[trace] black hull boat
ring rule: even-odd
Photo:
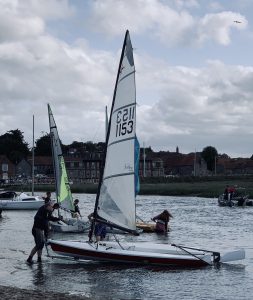
[[[248,199],[248,196],[242,196],[234,197],[231,199],[227,199],[223,196],[225,195],[223,194],[218,197],[218,205],[223,207],[226,206],[230,207],[237,206],[242,207],[249,206],[253,206],[253,200]]]

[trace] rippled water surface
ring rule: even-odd
[[[83,295],[97,299],[185,299],[252,299],[253,273],[253,240],[252,236],[253,224],[253,207],[235,208],[218,207],[216,199],[208,199],[188,197],[140,196],[137,200],[137,214],[143,219],[148,220],[165,209],[169,209],[174,217],[170,223],[171,231],[166,238],[153,234],[143,234],[138,237],[120,236],[120,241],[131,240],[177,243],[195,247],[199,247],[212,250],[223,251],[242,248],[246,249],[246,259],[238,264],[224,264],[219,267],[207,267],[199,269],[165,269],[158,267],[139,267],[128,265],[114,265],[91,262],[83,263],[48,258],[44,248],[43,257],[44,261],[41,265],[37,264],[29,266],[24,262],[34,244],[31,232],[35,211],[9,211],[3,212],[3,217],[0,221],[0,284],[32,289],[41,289],[51,291],[68,292]],[[75,196],[80,199],[80,207],[84,216],[92,212],[96,195],[80,194]],[[62,235],[58,234],[55,238],[73,239],[86,239],[86,234]]]

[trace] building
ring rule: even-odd
[[[7,181],[15,176],[15,165],[4,155],[0,155],[0,179],[6,181]]]

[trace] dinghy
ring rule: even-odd
[[[237,206],[242,207],[249,206],[253,206],[253,200],[250,200],[248,195],[244,195],[235,197],[234,196],[231,200],[230,197],[226,198],[224,194],[223,194],[218,197],[218,205],[223,207],[225,206],[232,207]]]
[[[136,109],[135,70],[132,45],[130,39],[129,33],[127,30],[125,37],[116,81],[106,141],[105,160],[104,168],[100,178],[94,211],[93,215],[94,217],[91,228],[93,234],[95,222],[99,222],[109,225],[114,228],[120,229],[134,235],[138,235],[136,224],[135,189],[135,175]],[[48,240],[48,244],[58,257],[121,263],[131,264],[171,266],[184,267],[200,267],[209,265],[219,262],[239,260],[244,258],[245,254],[244,250],[239,250],[228,253],[224,255],[216,251],[211,251],[178,245],[161,244],[138,242],[127,243],[104,241],[96,243],[92,242],[93,237],[89,242],[75,241]]]
[[[90,224],[89,219],[85,220],[78,218],[73,218],[72,216],[74,209],[73,199],[67,174],[64,158],[62,152],[60,141],[57,128],[50,105],[48,103],[48,111],[50,131],[51,145],[53,157],[53,162],[55,178],[55,182],[56,196],[57,201],[60,205],[60,207],[64,212],[65,216],[64,221],[56,222],[50,222],[50,226],[51,230],[55,232],[70,233],[79,233],[84,232],[89,230]]]

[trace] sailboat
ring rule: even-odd
[[[50,223],[51,229],[56,232],[68,232],[75,233],[84,232],[88,230],[90,226],[89,220],[83,221],[82,219],[72,218],[71,213],[74,209],[73,199],[67,174],[65,164],[64,158],[62,152],[60,141],[57,128],[50,105],[48,103],[48,111],[50,131],[51,145],[53,157],[53,162],[55,177],[56,198],[58,203],[60,204],[60,208],[66,212],[64,213],[69,215],[69,217],[64,219],[64,222],[61,221],[57,223],[53,222]]]
[[[44,205],[44,201],[41,197],[37,196],[31,196],[23,192],[19,194],[13,191],[2,191],[0,194],[0,209],[5,210],[35,210],[39,208],[43,205]]]
[[[44,200],[40,197],[38,196],[34,196],[34,114],[33,116],[33,137],[32,158],[32,195],[29,195],[23,192],[19,194],[13,191],[1,191],[0,194],[0,209],[7,210],[34,210],[39,208],[44,204]]]
[[[90,230],[93,231],[96,221],[108,224],[112,227],[120,229],[130,233],[134,235],[138,234],[136,226],[135,191],[135,165],[136,119],[136,104],[135,71],[132,46],[129,33],[127,30],[125,37],[118,70],[106,140],[105,161],[104,169],[99,184],[94,211],[94,221]],[[219,252],[200,249],[172,244],[157,244],[150,242],[139,242],[125,243],[117,241],[104,241],[96,243],[89,241],[74,241],[54,240],[50,239],[48,243],[52,250],[61,257],[79,259],[123,263],[130,263],[152,265],[189,267],[198,267],[210,265],[216,262],[222,262],[242,259],[246,256],[244,250],[239,250],[227,253],[223,255]]]

